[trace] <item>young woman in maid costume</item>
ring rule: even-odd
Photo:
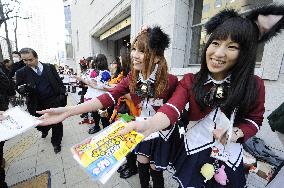
[[[45,114],[40,118],[44,122],[40,125],[46,125],[62,121],[68,117],[90,111],[94,111],[114,105],[116,100],[123,95],[130,93],[133,102],[141,107],[141,115],[135,119],[138,121],[144,121],[155,114],[159,107],[163,105],[172,95],[178,82],[177,77],[169,74],[166,60],[164,56],[164,50],[169,46],[169,37],[158,27],[151,28],[145,29],[133,40],[131,55],[132,63],[131,73],[114,88],[109,90],[110,91],[82,104],[61,108],[46,109],[37,113]],[[157,132],[158,137],[140,143],[136,149],[138,164],[138,170],[140,179],[141,187],[149,187],[150,173],[153,181],[153,188],[164,187],[164,181],[162,171],[150,170],[150,160],[157,164],[160,163],[157,158],[153,159],[152,155],[159,156],[154,152],[160,152],[155,143],[160,141],[160,146],[168,153],[169,147],[167,147],[168,143],[164,142],[165,147],[163,146],[162,139]],[[156,126],[157,121],[151,125]]]
[[[186,128],[183,140],[175,140],[172,152],[175,156],[170,163],[174,171],[173,175],[181,187],[215,187],[241,188],[246,185],[242,153],[242,143],[257,133],[262,123],[263,119],[265,96],[264,82],[259,77],[254,75],[254,71],[257,47],[260,41],[266,41],[277,33],[284,25],[283,15],[284,11],[284,6],[271,5],[253,10],[245,19],[233,10],[225,10],[212,17],[205,26],[209,37],[201,58],[201,70],[195,74],[186,74],[180,82],[171,98],[158,111],[153,117],[144,122],[130,122],[121,133],[123,134],[133,129],[141,132],[146,136],[153,132],[164,129],[176,123],[186,104],[189,103],[189,110],[187,116],[189,123]]]

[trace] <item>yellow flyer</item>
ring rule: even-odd
[[[71,149],[74,155],[77,160],[87,171],[95,179],[100,179],[116,166],[116,164],[123,160],[127,154],[135,148],[137,144],[141,142],[144,137],[143,135],[135,131],[132,131],[125,135],[120,135],[118,132],[126,126],[126,122],[122,120],[118,120],[102,131],[95,135],[72,147]]]

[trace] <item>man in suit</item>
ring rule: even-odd
[[[18,92],[26,96],[26,102],[29,113],[35,116],[41,116],[35,111],[55,107],[66,106],[67,98],[66,94],[66,90],[54,66],[50,64],[41,63],[38,59],[38,55],[33,49],[29,48],[22,48],[20,52],[22,59],[26,66],[20,69],[16,73],[16,85],[18,88]],[[63,135],[63,125],[61,121],[60,123],[44,127],[37,127],[38,130],[42,132],[42,138],[44,138],[48,135],[48,131],[52,128],[52,133],[51,142],[54,148],[54,152],[57,153],[61,151],[61,143]]]

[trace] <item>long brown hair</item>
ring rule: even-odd
[[[143,52],[144,52],[144,57],[143,64],[145,65],[141,73],[142,73],[143,77],[148,79],[150,75],[154,69],[156,64],[159,64],[158,69],[156,73],[155,88],[155,92],[154,97],[157,98],[161,95],[164,90],[168,87],[168,77],[167,79],[168,72],[168,68],[166,60],[164,56],[164,54],[160,55],[157,55],[156,50],[152,49],[150,49],[149,44],[149,32],[143,31],[145,32],[140,33],[134,40],[132,44],[132,49],[135,48]],[[137,85],[137,81],[139,73],[140,72],[134,69],[133,70],[133,66],[131,63],[131,75],[129,87],[131,92],[135,92]]]

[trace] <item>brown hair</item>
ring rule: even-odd
[[[155,88],[155,92],[154,97],[157,98],[161,95],[164,90],[168,87],[168,79],[167,77],[168,73],[168,69],[166,60],[164,56],[164,54],[160,55],[157,55],[156,50],[152,49],[150,49],[149,44],[149,32],[144,32],[140,33],[134,40],[132,44],[132,48],[134,48],[138,49],[143,52],[144,52],[144,58],[143,62],[145,66],[143,70],[142,69],[142,74],[145,78],[149,78],[150,75],[154,69],[156,64],[159,64],[158,69],[156,73]],[[140,72],[131,68],[131,75],[129,87],[131,92],[135,92],[137,85],[137,81],[139,73]]]

